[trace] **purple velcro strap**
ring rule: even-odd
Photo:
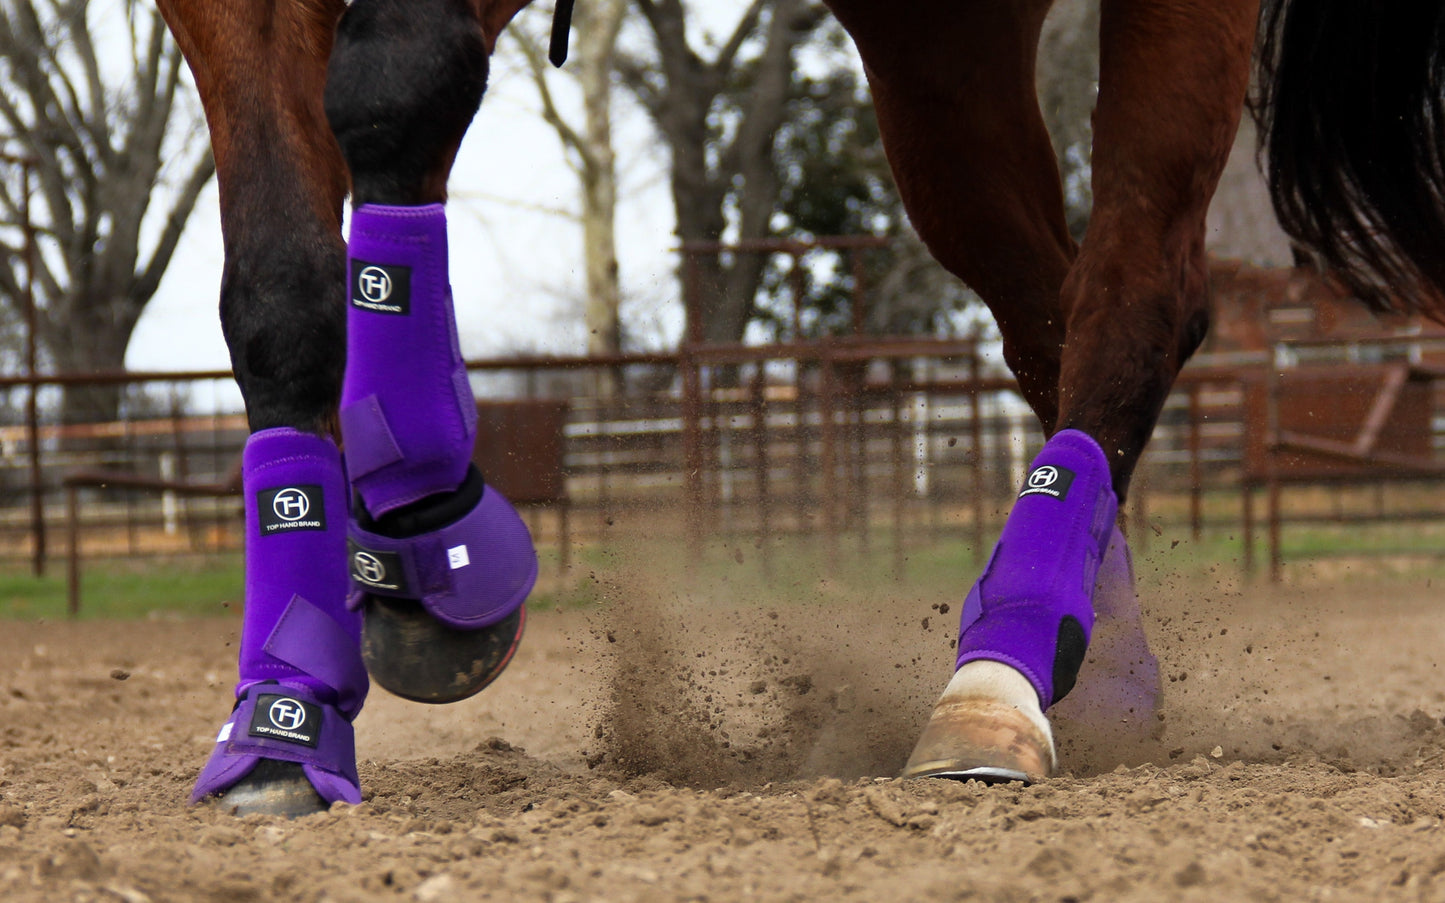
[[[404,456],[388,424],[380,403],[374,393],[341,408],[339,414],[341,430],[347,441],[346,454],[346,465],[349,477],[353,480],[367,476],[402,460]]]
[[[456,629],[474,630],[497,623],[518,610],[533,586],[539,572],[536,553],[527,527],[510,503],[494,488],[487,485],[476,508],[455,522],[431,533],[401,539],[382,536],[363,529],[353,520],[350,526],[348,548],[351,567],[351,606],[359,607],[365,594],[419,600],[435,619]]]
[[[301,686],[268,682],[251,685],[238,701],[228,722],[222,727],[215,748],[191,795],[192,803],[225,791],[243,778],[263,759],[297,762],[319,794],[327,803],[341,801],[359,805],[361,797],[355,762],[354,730],[350,720],[338,709],[319,700],[310,690]]]
[[[292,598],[262,648],[266,653],[323,682],[337,694],[338,709],[352,719],[360,710],[367,694],[369,680],[359,648],[348,632],[329,615],[298,595]]]

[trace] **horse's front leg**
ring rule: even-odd
[[[493,680],[510,659],[523,630],[525,598],[536,579],[537,561],[529,534],[517,514],[471,463],[478,414],[458,345],[448,273],[446,182],[455,154],[483,96],[494,33],[522,3],[477,5],[459,0],[355,0],[340,21],[327,79],[325,110],[351,172],[353,200],[346,275],[347,365],[339,415],[354,496],[349,549],[354,607],[365,612],[363,651],[371,676],[393,693],[422,702],[449,702],[472,695]]]
[[[360,617],[347,607],[346,538],[348,495],[340,453],[331,436],[344,368],[344,246],[340,237],[341,208],[346,188],[346,170],[321,108],[325,58],[342,4],[237,4],[175,0],[160,6],[195,75],[210,127],[219,180],[225,260],[221,299],[222,325],[253,432],[242,453],[245,524],[245,604],[234,707],[196,784],[194,799],[219,796],[223,805],[240,811],[295,815],[316,811],[335,801],[360,802],[351,727],[369,688],[359,651]]]
[[[1256,9],[1253,0],[1201,5],[1149,0],[1105,0],[1102,13],[1100,96],[1095,116],[1094,210],[1086,239],[1061,291],[1067,331],[1061,361],[1058,429],[1038,454],[988,566],[964,607],[956,682],[977,662],[990,669],[1005,664],[1026,679],[1044,708],[1058,702],[1072,688],[1091,638],[1095,605],[1130,582],[1126,547],[1115,525],[1116,511],[1178,371],[1203,338],[1208,324],[1204,230],[1206,210],[1235,135],[1247,83]],[[958,748],[972,754],[946,693],[910,764],[917,773],[961,771],[948,763]],[[1095,707],[1117,704],[1122,717],[1152,716],[1108,698],[1109,683],[1089,674]],[[1141,645],[1141,669],[1154,664]]]

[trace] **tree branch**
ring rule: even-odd
[[[522,54],[537,90],[542,107],[542,117],[557,134],[565,149],[580,158],[576,163],[569,156],[567,164],[577,172],[589,166],[588,150],[582,137],[561,115],[551,91],[547,76],[548,63],[539,47],[534,42],[531,36],[519,30],[513,29],[514,42]]]
[[[169,264],[189,218],[200,195],[215,174],[215,162],[208,145],[202,158],[198,161],[167,217],[166,224],[148,263],[136,280],[129,294],[137,303],[144,304],[154,295]]]

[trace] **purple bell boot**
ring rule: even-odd
[[[1093,597],[1096,577],[1114,531],[1117,506],[1106,456],[1089,435],[1072,429],[1055,433],[1035,459],[986,569],[967,597],[962,612],[957,666],[981,659],[1001,662],[1018,670],[1034,688],[1043,710],[1062,699],[1072,688],[1085,657],[1094,623]]]
[[[448,277],[448,248],[444,207],[435,204],[417,207],[364,205],[353,212],[349,242],[348,357],[340,416],[349,479],[357,497],[349,533],[351,606],[364,610],[363,655],[374,680],[394,693],[418,701],[447,702],[472,695],[492,680],[508,662],[520,638],[524,618],[523,603],[536,580],[538,564],[529,531],[509,502],[483,479],[471,461],[478,415],[459,348]]]
[[[300,787],[312,799],[299,810],[276,809],[263,798],[276,788],[249,791],[251,811],[297,814],[337,801],[360,803],[352,723],[363,706],[369,683],[360,653],[360,617],[348,608],[344,526],[348,520],[346,488],[339,451],[330,439],[290,429],[269,429],[251,435],[243,452],[243,486],[246,523],[245,605],[235,706],[193,791],[192,802],[218,795],[233,803],[229,792],[264,764],[296,763],[311,788]]]

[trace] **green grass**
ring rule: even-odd
[[[966,538],[955,534],[933,539],[921,528],[908,532],[901,581],[897,577],[890,529],[876,525],[866,549],[855,535],[840,535],[833,556],[823,536],[780,535],[770,540],[768,557],[752,538],[709,539],[696,554],[683,536],[665,531],[653,538],[624,533],[611,544],[590,544],[574,549],[568,570],[559,573],[556,546],[542,545],[541,578],[529,603],[534,610],[591,609],[633,591],[687,596],[695,592],[713,599],[784,606],[834,595],[858,599],[898,594],[902,586],[911,597],[960,601],[979,572],[980,564]],[[184,616],[240,614],[244,570],[239,552],[219,555],[87,560],[84,573],[81,617],[131,619],[161,613]],[[1371,524],[1370,526],[1290,525],[1284,533],[1285,574],[1290,579],[1383,579],[1445,576],[1445,560],[1428,554],[1445,550],[1445,524]],[[1160,581],[1242,579],[1242,541],[1238,528],[1212,527],[1198,541],[1189,537],[1186,524],[1165,524],[1162,534],[1134,544],[1141,592],[1149,593]],[[55,558],[46,577],[34,578],[21,562],[0,567],[0,619],[58,619],[66,617],[65,561]],[[1268,578],[1268,548],[1262,531],[1257,535],[1255,580]],[[1394,554],[1372,558],[1369,553],[1384,550]]]
[[[88,559],[83,569],[80,618],[144,618],[156,612],[187,616],[198,616],[240,612],[243,582],[242,558],[238,552],[223,555],[128,559]],[[0,570],[0,618],[27,619],[58,619],[66,617],[66,584],[64,559],[51,560],[45,576],[38,578],[19,565],[8,565]]]

